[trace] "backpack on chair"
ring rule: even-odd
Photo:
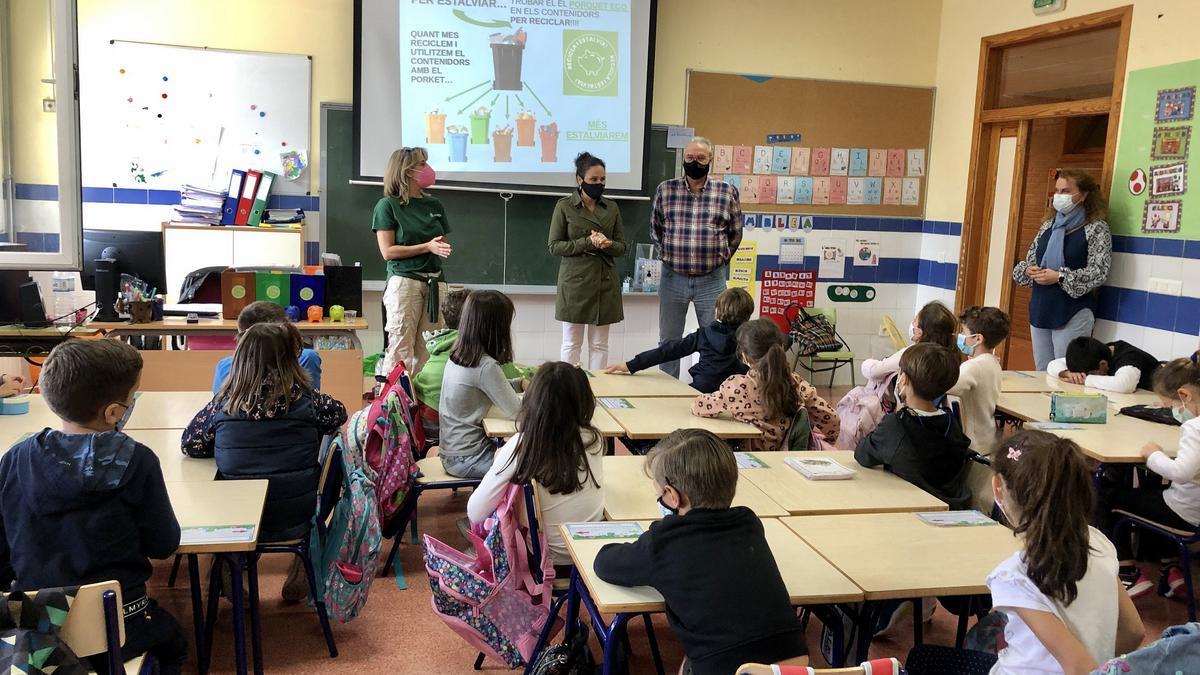
[[[836,448],[825,440],[825,436],[816,426],[811,424],[811,419],[807,409],[801,407],[793,418],[785,438],[785,450],[793,452],[804,451],[818,451],[835,450]]]
[[[837,441],[837,450],[854,450],[859,442],[868,435],[879,425],[886,413],[883,399],[891,378],[879,383],[871,383],[856,387],[849,392],[837,403],[836,408],[840,422],[840,432]]]

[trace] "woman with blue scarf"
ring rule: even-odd
[[[1032,344],[1037,370],[1044,370],[1051,361],[1065,356],[1068,343],[1076,337],[1091,335],[1095,320],[1098,290],[1106,281],[1111,264],[1111,232],[1105,219],[1107,215],[1106,202],[1093,177],[1082,171],[1066,169],[1058,171],[1052,203],[1055,213],[1040,228],[1023,261],[1015,266],[1012,276],[1016,284],[1033,288],[1029,309]]]

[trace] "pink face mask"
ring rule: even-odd
[[[436,172],[430,165],[426,164],[415,172],[414,179],[417,185],[423,189],[427,189],[436,183]]]

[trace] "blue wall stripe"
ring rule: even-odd
[[[58,185],[16,183],[14,186],[14,198],[18,200],[30,200],[57,201],[58,197]]]
[[[170,190],[151,189],[147,191],[148,195],[148,203],[156,205],[176,205],[181,203],[181,191]]]

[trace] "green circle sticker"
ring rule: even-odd
[[[595,31],[563,30],[563,93],[567,95],[600,96],[618,96],[618,33],[608,31]]]
[[[233,298],[238,299],[243,299],[246,295],[246,290],[244,286],[240,285],[236,285],[231,288],[230,293]]]
[[[280,288],[277,286],[269,286],[266,290],[266,294],[269,299],[273,300],[277,300],[280,295]]]
[[[304,288],[300,289],[299,293],[299,297],[303,300],[307,302],[312,300],[314,296],[314,292],[312,288]]]

